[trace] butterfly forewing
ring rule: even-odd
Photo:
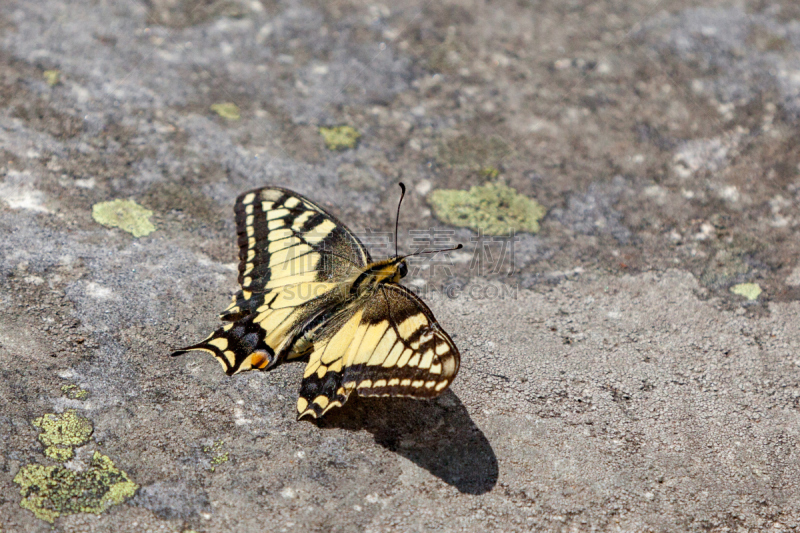
[[[287,286],[322,281],[338,281],[346,279],[355,271],[370,263],[371,258],[361,242],[339,221],[316,204],[296,193],[283,189],[270,187],[247,192],[238,197],[235,208],[240,260],[238,281],[242,289],[233,298],[231,305],[220,316],[226,320],[237,320],[253,312],[264,303],[268,294]]]

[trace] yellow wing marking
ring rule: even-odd
[[[315,281],[317,276],[317,272],[312,271],[301,274],[289,275],[271,281],[264,286],[265,290],[273,289],[279,287],[283,287],[287,285],[292,285]]]
[[[269,245],[267,250],[270,255],[282,250],[288,248],[301,244],[302,242],[298,237],[293,236],[286,238],[279,241],[271,241]]]
[[[303,227],[303,224],[313,216],[314,216],[314,212],[310,211],[307,211],[295,218],[292,224],[292,228],[298,231]]]
[[[308,402],[305,398],[301,397],[299,397],[297,403],[297,408],[298,412],[302,413],[306,410],[308,406]]]
[[[386,324],[386,328],[380,341],[376,343],[374,351],[366,364],[370,366],[382,365],[389,357],[397,340],[397,337],[387,320]]]
[[[322,365],[321,356],[325,351],[330,341],[326,341],[324,342],[320,342],[315,344],[314,350],[309,357],[309,361],[305,368],[303,377],[306,378],[316,373],[318,369]]]
[[[282,218],[290,214],[290,210],[286,209],[275,209],[273,210],[266,210],[266,220],[271,221],[277,219]]]
[[[362,311],[358,310],[333,337],[327,344],[323,353],[321,353],[319,358],[322,363],[328,365],[335,360],[343,357],[348,347],[352,345],[360,324],[362,315]]]
[[[223,351],[228,347],[228,342],[226,338],[218,338],[208,341],[208,345],[209,344]]]
[[[336,225],[330,220],[325,220],[310,231],[309,234],[304,237],[306,241],[315,244],[317,244],[330,234],[330,233],[336,229]]]
[[[289,228],[285,228],[280,228],[271,230],[268,235],[268,239],[270,242],[274,242],[289,238],[293,236],[294,234],[293,230]]]
[[[397,363],[396,366],[401,368],[407,365],[412,356],[414,352],[409,347],[403,353]]]
[[[361,323],[343,359],[346,366],[351,366],[357,364],[363,364],[368,360],[374,348],[374,344],[368,340],[368,334],[374,329],[369,323]],[[365,359],[362,361],[359,359]]]
[[[327,397],[323,396],[317,396],[314,400],[313,404],[314,403],[315,403],[324,409],[329,403],[330,401]]]
[[[399,359],[401,355],[404,351],[404,347],[402,343],[397,342],[392,349],[382,364],[383,367],[390,368],[397,365]]]
[[[423,369],[429,369],[431,366],[433,361],[434,353],[431,348],[424,353],[418,366]]]

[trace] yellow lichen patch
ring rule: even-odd
[[[539,231],[539,221],[546,213],[546,209],[537,202],[502,184],[489,184],[482,186],[473,186],[469,191],[457,190],[436,190],[429,195],[428,200],[438,218],[452,225],[468,227],[479,230],[488,235],[507,235],[512,232],[521,231],[535,233]]]
[[[333,151],[340,151],[355,148],[361,136],[357,130],[350,126],[345,125],[333,127],[320,127],[319,131],[327,148]]]
[[[155,230],[155,226],[149,220],[153,212],[145,208],[130,200],[122,200],[118,199],[110,202],[103,202],[93,205],[92,211],[92,215],[95,221],[108,227],[117,227],[125,231],[130,233],[135,237],[145,236],[151,233]]]
[[[46,414],[42,417],[36,419],[31,423],[42,430],[37,439],[46,446],[45,454],[52,459],[63,461],[71,459],[73,455],[72,448],[76,446],[80,446],[88,442],[93,430],[91,423],[86,419],[77,415],[75,410],[67,410],[62,415]]]
[[[129,479],[126,473],[117,469],[109,457],[95,452],[88,468],[79,472],[71,470],[63,466],[28,465],[20,469],[13,481],[20,486],[20,493],[23,498],[20,505],[34,513],[38,518],[53,523],[60,514],[87,513],[100,514],[111,506],[119,504],[134,494],[139,487]]]
[[[47,84],[52,87],[60,83],[61,79],[61,74],[59,70],[47,70],[43,72],[43,77]]]
[[[74,454],[73,448],[69,447],[65,448],[56,446],[49,446],[44,451],[45,455],[54,460],[58,462],[65,462],[73,458]]]
[[[743,296],[749,300],[756,300],[762,292],[760,285],[753,283],[744,283],[735,285],[730,289],[732,293]]]
[[[229,120],[239,120],[241,117],[240,109],[236,104],[229,102],[220,103],[214,104],[210,106],[211,111],[215,112],[219,116]]]
[[[62,395],[63,393],[67,398],[82,401],[88,398],[89,392],[80,388],[77,385],[71,384],[61,386]]]
[[[484,167],[480,169],[480,175],[485,178],[491,179],[495,179],[499,177],[500,170],[491,166],[487,166],[489,167]]]

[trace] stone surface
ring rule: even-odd
[[[221,0],[6,0],[0,11],[0,532],[88,531],[341,531],[779,531],[800,529],[798,448],[800,401],[800,238],[800,9],[794,0],[619,2],[336,2]],[[377,257],[390,254],[399,180],[409,185],[400,218],[400,251],[465,244],[448,257],[417,257],[405,281],[422,295],[462,351],[462,368],[451,389],[433,402],[353,399],[319,424],[294,420],[301,365],[228,377],[203,353],[169,359],[171,350],[207,336],[235,288],[237,254],[231,205],[241,191],[271,183],[307,194],[363,235]],[[440,222],[427,201],[432,193],[499,183],[535,200],[547,210],[537,234],[517,233],[513,243]],[[154,230],[138,236],[96,222],[92,206],[119,200],[142,206]],[[47,455],[35,421],[76,419],[94,428],[90,438]],[[320,131],[346,124],[359,134],[358,142],[332,151]],[[104,491],[119,484],[111,499],[75,500],[69,491]],[[61,508],[52,525],[31,511]],[[761,288],[755,300],[731,290],[742,286]],[[31,500],[36,487],[46,487],[51,499]],[[44,479],[56,471],[62,485]]]

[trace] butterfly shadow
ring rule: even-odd
[[[463,404],[452,391],[447,391],[435,400],[423,401],[408,399],[376,399],[351,397],[345,408],[331,413],[318,423],[320,427],[335,427],[351,431],[367,430],[373,435],[375,442],[413,462],[464,493],[473,494],[484,494],[494,487],[498,478],[498,464],[496,456],[487,438],[472,420]]]

